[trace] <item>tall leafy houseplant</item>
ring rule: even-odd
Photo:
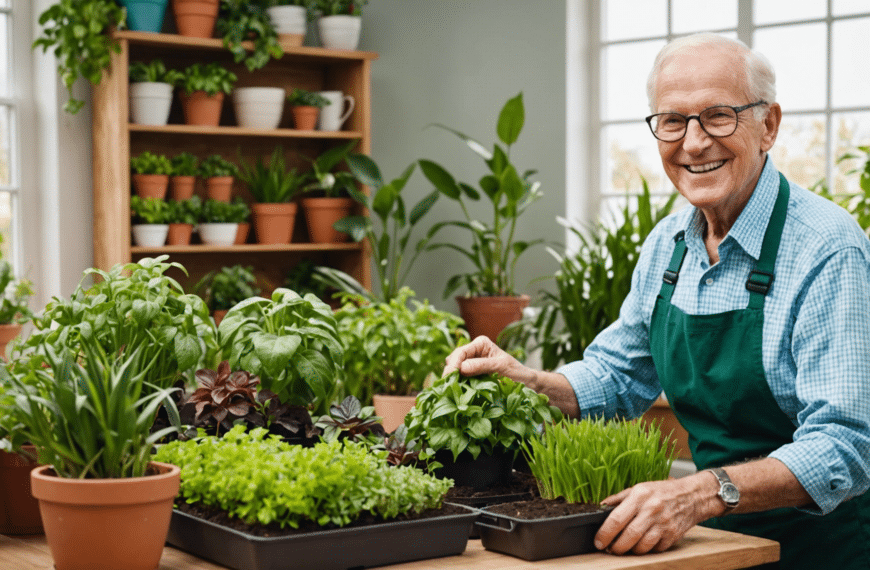
[[[357,192],[356,181],[351,173],[344,171],[334,171],[339,164],[344,161],[352,148],[358,144],[354,139],[345,145],[332,147],[311,160],[312,170],[307,176],[311,181],[305,188],[306,192],[301,202],[305,215],[311,241],[317,243],[331,243],[345,241],[350,238],[347,233],[338,231],[334,226],[336,222],[350,215],[354,207],[354,200],[350,197],[352,193]]]
[[[256,203],[282,203],[289,202],[300,190],[307,177],[303,173],[298,173],[296,168],[288,168],[284,156],[284,152],[281,146],[276,146],[267,163],[260,156],[255,163],[250,163],[239,157],[238,178],[247,185]]]
[[[43,35],[33,42],[33,49],[40,48],[46,53],[51,48],[58,61],[58,71],[69,94],[69,99],[64,106],[65,111],[75,115],[83,106],[85,101],[75,99],[72,95],[72,88],[77,78],[83,77],[95,85],[100,83],[103,72],[109,65],[113,53],[121,53],[120,45],[107,33],[110,28],[124,29],[126,20],[126,9],[120,6],[113,0],[61,0],[44,11],[39,18],[39,23],[43,28]]]
[[[284,53],[278,41],[278,36],[261,1],[239,0],[222,0],[216,26],[218,33],[223,39],[224,46],[232,52],[236,63],[243,62],[250,72],[261,68],[267,64],[270,58],[280,59]],[[253,49],[250,53],[241,43],[247,40],[253,41]]]

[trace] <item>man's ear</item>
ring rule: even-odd
[[[777,102],[769,104],[768,112],[762,123],[764,131],[761,141],[761,150],[765,152],[769,151],[775,142],[778,132],[782,117],[781,107]]]

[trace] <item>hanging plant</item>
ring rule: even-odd
[[[259,69],[266,65],[271,57],[277,59],[282,58],[283,50],[278,41],[278,36],[264,7],[258,1],[240,0],[222,0],[218,19],[216,27],[218,32],[223,38],[224,46],[232,52],[236,63],[243,62],[250,72]],[[246,40],[251,40],[255,48],[250,53],[241,43]]]

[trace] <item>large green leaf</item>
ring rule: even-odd
[[[416,224],[430,209],[437,201],[440,193],[436,190],[431,193],[419,201],[412,209],[410,214],[409,221],[412,226]]]
[[[455,179],[448,171],[438,164],[432,161],[421,159],[419,162],[424,175],[435,187],[440,192],[452,199],[457,200],[461,198],[461,191]]]
[[[513,98],[508,100],[502,109],[500,113],[497,125],[497,133],[500,140],[507,145],[512,145],[517,139],[524,125],[524,109],[522,92]]]
[[[379,169],[375,162],[367,155],[359,154],[352,154],[347,157],[346,162],[350,170],[359,181],[366,185],[371,187],[376,190],[383,186],[383,180]]]
[[[266,372],[271,376],[276,377],[289,365],[302,341],[301,337],[295,334],[280,336],[272,334],[260,333],[253,338],[254,351]]]
[[[300,351],[293,360],[293,365],[301,378],[302,378],[321,403],[328,397],[330,389],[334,382],[333,373],[333,367],[323,354],[317,351],[309,349],[305,349]]]
[[[332,225],[335,230],[349,234],[354,241],[359,242],[365,238],[368,230],[371,226],[370,218],[366,216],[348,216],[337,221]]]

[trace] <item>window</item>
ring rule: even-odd
[[[770,154],[777,167],[792,181],[807,188],[824,179],[836,194],[857,190],[857,177],[844,174],[857,163],[848,161],[837,164],[836,158],[856,146],[870,144],[870,68],[865,64],[866,38],[870,36],[870,7],[865,0],[704,0],[702,10],[696,0],[601,0],[597,3],[599,75],[597,107],[591,117],[599,168],[590,175],[590,188],[600,189],[588,204],[605,222],[641,189],[641,175],[655,194],[668,195],[674,187],[663,173],[655,141],[642,118],[649,114],[645,81],[657,52],[668,40],[691,33],[710,31],[737,38],[762,52],[772,63],[777,74],[777,97],[784,114],[777,142]]]
[[[14,16],[10,0],[0,0],[0,233],[3,239],[0,249],[5,259],[9,260],[17,271],[20,266],[17,234],[21,176],[18,148],[17,113],[13,75],[12,33]]]

